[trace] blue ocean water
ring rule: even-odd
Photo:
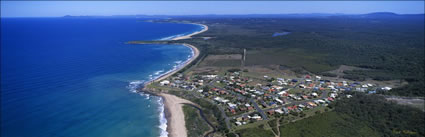
[[[193,55],[189,47],[178,45],[129,45],[124,43],[133,40],[151,40],[167,38],[200,30],[201,26],[189,24],[155,23],[141,21],[136,19],[111,18],[1,18],[1,137],[60,137],[107,137],[130,136],[156,137],[164,133],[161,128],[161,112],[163,108],[159,97],[150,97],[132,92],[137,84],[147,81],[172,69]]]

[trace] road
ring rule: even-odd
[[[266,120],[268,119],[266,114],[264,112],[252,98],[248,98],[238,93],[236,93],[232,91],[224,89],[220,87],[215,86],[213,83],[214,83],[218,80],[214,80],[211,82],[207,84],[210,86],[216,88],[220,90],[222,90],[227,91],[233,95],[237,96],[237,97],[245,99],[249,99],[249,101],[253,104],[254,108],[258,111],[256,112],[259,112],[263,119]],[[226,116],[227,118],[227,115]]]

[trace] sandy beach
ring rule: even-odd
[[[159,77],[152,82],[158,82],[174,74],[185,67],[196,59],[199,55],[199,50],[194,46],[189,44],[183,43],[185,44],[181,44],[188,47],[192,49],[194,55],[187,61],[180,67],[173,71],[171,71]]]
[[[160,93],[159,96],[163,97],[164,101],[164,105],[166,110],[167,126],[167,132],[169,133],[169,137],[187,137],[187,131],[185,125],[185,121],[183,109],[183,104],[181,103],[188,103],[193,104],[193,103],[189,101],[170,94]]]
[[[208,26],[206,25],[201,24],[191,23],[192,24],[203,26],[203,29],[200,31],[195,32],[188,35],[178,37],[171,39],[174,40],[188,39],[195,35],[202,33],[208,30]]]
[[[165,111],[165,115],[167,119],[167,130],[169,137],[187,137],[187,130],[185,124],[184,113],[182,108],[183,104],[181,103],[188,103],[197,105],[187,100],[181,98],[174,95],[163,93],[159,93],[158,95],[162,97],[164,100]],[[188,47],[192,50],[194,55],[180,67],[163,75],[152,81],[145,84],[147,85],[153,82],[158,82],[174,74],[185,67],[192,62],[199,56],[200,52],[195,46],[185,43],[181,45],[183,45]],[[201,24],[195,24],[197,25],[201,25],[205,28],[203,30],[195,32],[191,34],[179,37],[177,37],[171,40],[178,40],[191,38],[191,36],[202,33],[208,30],[208,26]]]

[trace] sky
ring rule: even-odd
[[[1,1],[1,17],[58,17],[66,15],[80,16],[87,15],[105,16],[114,15],[189,15],[212,14],[280,14],[303,13],[333,13],[356,14],[361,14],[375,12],[392,12],[402,14],[409,14],[424,13],[424,1],[120,1],[122,2],[114,1]]]

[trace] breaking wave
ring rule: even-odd
[[[160,115],[159,114],[160,123],[159,127],[161,130],[160,137],[168,137],[167,126],[167,120],[165,116],[165,107],[163,101],[164,100],[160,97],[158,100],[159,107],[159,111]]]
[[[155,71],[150,75],[148,76],[149,80],[150,81],[139,80],[130,82],[128,86],[127,87],[131,92],[136,93],[149,100],[151,97],[151,95],[143,92],[138,92],[138,88],[139,89],[143,87],[145,83],[152,81],[161,77],[162,76],[177,70],[184,66],[194,55],[194,52],[192,48],[191,51],[191,55],[189,55],[185,61],[180,60],[176,61],[168,65],[173,65],[172,69],[170,70],[165,72],[165,70],[163,69]],[[160,125],[157,127],[161,129],[160,136],[161,137],[168,137],[167,126],[167,120],[165,116],[165,108],[162,97],[158,97],[157,101],[159,105],[158,109],[159,113],[159,119]],[[155,95],[154,98],[157,98]]]

